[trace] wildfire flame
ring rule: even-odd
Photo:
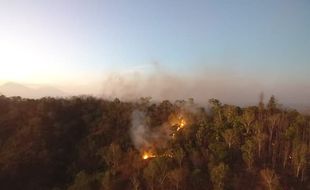
[[[169,123],[171,127],[173,127],[174,130],[176,126],[176,131],[179,131],[184,128],[188,124],[186,120],[184,118],[182,114],[177,114],[179,115],[174,115],[169,119]],[[172,158],[173,156],[173,154],[171,153],[157,153],[155,154],[153,150],[154,150],[155,149],[145,147],[141,150],[144,150],[141,156],[142,159],[145,160],[146,160],[157,157],[167,157]],[[172,138],[175,139],[176,134],[175,130],[173,134],[172,132]],[[151,150],[149,149],[153,149]]]
[[[153,153],[149,151],[144,151],[143,156],[142,154],[142,159],[146,160],[152,158],[156,157],[157,156]]]
[[[159,155],[155,155],[155,154],[149,151],[145,151],[142,156],[142,159],[145,160],[152,158],[159,157],[168,157],[172,158],[173,156],[173,154],[171,153],[166,153],[168,152]]]
[[[186,121],[181,117],[179,121],[179,126],[177,127],[177,131],[178,131],[183,128],[185,127],[186,123]]]

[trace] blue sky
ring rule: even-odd
[[[33,83],[45,83],[54,84],[80,82],[84,80],[91,82],[100,80],[102,76],[114,72],[122,73],[128,70],[143,69],[152,69],[152,63],[157,63],[167,71],[184,75],[196,75],[197,71],[205,70],[221,75],[227,72],[232,72],[239,76],[252,78],[266,85],[279,82],[300,85],[307,85],[310,75],[310,1],[266,0],[251,1],[247,0],[223,0],[219,1],[159,0],[154,1],[146,0],[84,0],[49,0],[25,0],[21,1],[11,0],[0,0],[0,63],[2,68],[0,72],[0,80]]]

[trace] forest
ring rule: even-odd
[[[107,100],[90,96],[81,96],[66,98],[55,98],[27,99],[19,97],[6,97],[2,95],[0,99],[0,189],[50,190],[127,190],[131,189],[138,190],[195,189],[199,190],[210,189],[265,189],[269,190],[284,189],[310,189],[310,117],[295,110],[281,106],[274,96],[265,101],[262,95],[256,105],[243,107],[225,104],[216,99],[210,99],[208,106],[202,107],[192,99],[184,100],[155,102],[149,97],[143,97],[136,101]]]

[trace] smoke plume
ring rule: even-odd
[[[132,139],[134,144],[137,149],[141,149],[143,147],[149,147],[150,145],[149,138],[150,130],[148,125],[147,124],[146,120],[147,120],[145,115],[143,112],[135,110],[132,114],[132,120],[131,135]]]
[[[136,149],[140,150],[147,149],[153,149],[156,144],[156,147],[163,147],[165,146],[168,139],[169,139],[170,129],[167,124],[162,124],[164,125],[153,127],[151,128],[149,124],[149,120],[145,113],[141,111],[135,110],[132,114],[132,124],[131,129],[130,131],[132,140]]]

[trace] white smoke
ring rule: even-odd
[[[144,147],[149,147],[150,145],[149,139],[150,129],[148,125],[147,124],[147,119],[145,113],[140,111],[135,110],[132,114],[132,126],[130,131],[131,135],[131,137],[136,148],[139,149],[143,148]]]
[[[156,147],[165,147],[167,142],[171,137],[171,129],[167,123],[164,124],[160,126],[156,126],[151,128],[149,123],[149,119],[144,112],[138,110],[134,110],[132,114],[132,125],[130,130],[131,138],[136,149],[140,150],[147,149],[152,149]]]

